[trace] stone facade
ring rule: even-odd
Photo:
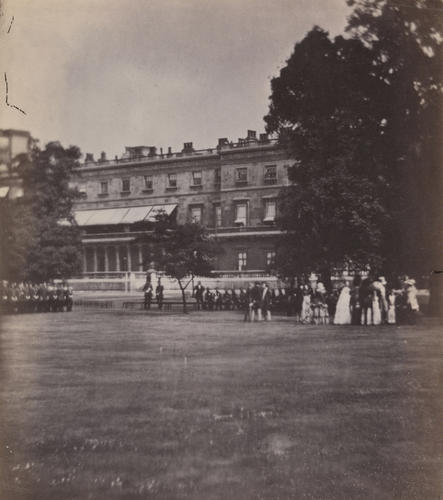
[[[248,137],[233,143],[221,138],[216,148],[195,151],[191,143],[185,143],[183,150],[177,153],[159,151],[154,147],[142,146],[127,149],[121,158],[107,160],[104,154],[96,161],[89,155],[78,170],[73,183],[83,194],[76,206],[79,224],[95,211],[110,209],[137,207],[142,214],[144,206],[168,207],[178,223],[197,222],[207,227],[223,248],[224,253],[220,255],[217,265],[219,271],[252,271],[265,272],[271,270],[276,237],[279,233],[275,226],[276,202],[281,187],[287,184],[287,168],[291,162],[284,150],[274,140],[270,140],[263,134],[257,139],[254,131],[248,131]],[[143,223],[140,219],[136,224],[118,224],[84,225],[84,272],[145,271],[144,248],[136,243],[137,235],[143,232]]]

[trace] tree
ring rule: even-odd
[[[403,272],[421,274],[438,267],[442,252],[441,171],[442,65],[441,50],[442,31],[441,0],[416,0],[401,3],[394,0],[347,0],[354,7],[347,29],[352,38],[338,37],[331,41],[321,29],[315,28],[298,44],[279,77],[273,79],[270,109],[266,119],[268,132],[277,132],[297,160],[290,174],[295,185],[283,191],[281,227],[289,232],[280,253],[300,267],[334,264],[340,256],[349,261],[371,264],[393,274]]]
[[[63,148],[59,142],[51,142],[44,149],[34,148],[30,155],[21,155],[18,159],[18,173],[23,182],[24,196],[17,199],[4,201],[1,208],[2,226],[2,252],[4,264],[2,271],[3,276],[10,280],[44,281],[54,278],[69,277],[79,271],[81,264],[81,240],[80,231],[75,223],[72,212],[73,203],[78,195],[77,191],[69,187],[69,181],[72,171],[78,164],[81,151],[76,147]]]
[[[390,91],[385,113],[386,127],[387,163],[397,182],[397,190],[392,193],[392,215],[397,224],[391,238],[398,242],[399,251],[392,259],[397,265],[411,273],[428,274],[433,270],[442,269],[443,241],[443,214],[441,207],[443,184],[441,161],[443,154],[441,137],[443,112],[442,88],[443,64],[442,52],[443,30],[443,2],[439,0],[415,0],[404,2],[393,0],[347,0],[353,10],[347,29],[350,34],[363,40],[373,53],[374,69],[387,83]]]
[[[180,225],[170,221],[166,216],[159,214],[151,234],[145,238],[148,245],[151,249],[151,256],[157,270],[164,271],[166,275],[176,279],[182,295],[183,311],[187,313],[187,308],[185,291],[195,276],[210,276],[213,269],[214,259],[218,252],[217,244],[208,235],[203,227],[197,224],[191,223]]]
[[[346,40],[342,36],[330,41],[327,33],[316,27],[296,46],[286,65],[271,83],[272,90],[270,110],[265,118],[268,132],[277,133],[296,161],[288,173],[293,185],[282,190],[279,205],[280,216],[277,222],[285,232],[277,257],[277,263],[285,276],[329,269],[351,261],[358,265],[370,264],[380,267],[383,243],[383,231],[389,224],[389,215],[385,206],[386,183],[378,144],[382,137],[384,124],[380,110],[373,108],[374,95],[384,96],[386,85],[371,74],[372,63],[370,50],[357,40]]]

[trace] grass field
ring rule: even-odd
[[[151,316],[138,312],[77,310],[72,313],[28,315],[3,317],[0,338],[0,499],[103,500],[130,499],[358,499],[443,499],[443,344],[441,327],[327,327],[299,326],[284,317],[270,323],[244,324],[237,313],[194,313],[189,315]]]

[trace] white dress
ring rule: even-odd
[[[380,325],[382,321],[381,312],[380,301],[377,292],[374,291],[372,302],[372,324],[375,325]]]
[[[393,293],[388,296],[388,305],[387,320],[388,324],[395,324],[396,322],[396,311],[395,307],[396,299],[395,295]]]
[[[338,325],[342,325],[351,324],[350,296],[350,289],[346,284],[342,289],[337,302],[335,315],[334,318],[334,324]]]

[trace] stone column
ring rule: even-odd
[[[87,263],[86,248],[84,245],[82,248],[82,262],[83,266],[82,273],[86,273],[87,271]]]
[[[116,269],[116,271],[119,272],[120,270],[120,254],[119,247],[117,244],[115,247]]]
[[[108,252],[108,248],[106,245],[104,248],[105,270],[105,272],[108,272],[109,270],[109,263]]]
[[[97,272],[98,265],[97,260],[97,248],[94,244],[93,249],[93,267],[94,271],[92,272]]]
[[[137,270],[142,271],[143,271],[143,263],[142,248],[141,244],[138,244],[138,251],[139,269]]]
[[[131,273],[132,267],[131,259],[130,244],[127,244],[126,246],[127,260],[127,271]]]

